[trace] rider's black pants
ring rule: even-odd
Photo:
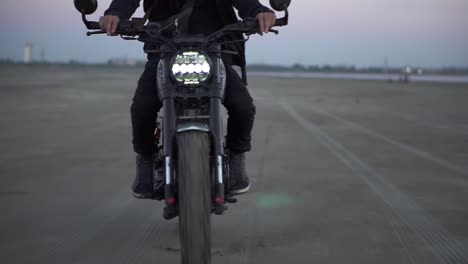
[[[149,60],[145,67],[145,69],[139,80],[138,84],[131,107],[131,114],[134,152],[143,155],[152,155],[156,152],[154,137],[157,115],[162,106],[157,94],[156,74],[157,60]],[[227,78],[226,83],[225,98],[223,103],[227,110],[229,115],[228,119],[226,143],[229,150],[235,152],[243,152],[251,150],[251,132],[253,127],[255,112],[255,108],[252,98],[243,82],[237,73],[230,65],[226,64]]]

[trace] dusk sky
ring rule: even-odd
[[[289,65],[299,63],[308,65],[317,64],[338,64],[364,66],[382,66],[387,55],[390,66],[412,65],[426,67],[455,66],[468,66],[468,0],[292,0],[290,11],[290,26],[280,29],[280,35],[276,36],[271,35],[264,37],[252,36],[248,44],[247,58],[249,63],[265,63]],[[25,42],[34,42],[34,58],[38,60],[40,51],[44,48],[46,59],[52,61],[67,61],[71,59],[92,62],[103,62],[115,57],[127,57],[143,59],[142,44],[136,42],[102,36],[86,37],[84,26],[81,22],[79,13],[74,9],[72,0],[6,0],[0,11],[0,31],[2,35],[2,44],[0,48],[0,58],[22,60]],[[112,0],[100,0],[98,12],[89,17],[96,21]],[[268,1],[260,1],[266,5]],[[141,9],[137,14],[142,14]]]

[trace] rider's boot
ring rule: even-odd
[[[153,190],[154,158],[152,155],[148,156],[141,155],[137,155],[136,160],[136,176],[132,185],[132,193],[135,198],[142,199],[151,199],[153,196]]]
[[[231,151],[229,159],[229,166],[230,184],[229,193],[232,195],[237,195],[245,193],[250,189],[250,181],[247,175],[245,161],[245,152],[237,153]]]

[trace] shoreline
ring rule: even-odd
[[[293,78],[306,79],[310,78],[312,79],[349,80],[372,81],[382,81],[400,83],[405,83],[400,80],[401,76],[393,73],[389,74],[379,73],[354,73],[332,72],[309,72],[287,71],[271,71],[247,70],[248,77],[261,77],[274,78],[295,79]],[[28,64],[0,64],[0,72],[10,68],[43,68],[44,70],[60,68],[91,70],[93,69],[141,71],[144,69],[144,65],[135,65],[137,66],[123,65],[119,66],[103,64]],[[468,84],[468,75],[460,75],[425,74],[421,75],[410,75],[409,80],[412,82],[439,83]]]
[[[350,80],[373,81],[402,82],[398,80],[401,77],[397,74],[366,73],[331,73],[309,72],[278,72],[256,71],[247,72],[249,77],[263,77],[286,78],[298,78],[305,79],[309,78],[318,79],[329,79]],[[411,82],[423,82],[446,83],[468,84],[468,75],[411,75],[409,78]]]

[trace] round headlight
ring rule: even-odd
[[[198,52],[192,51],[182,52],[175,55],[172,61],[172,75],[176,81],[182,84],[200,84],[208,79],[211,73],[211,68],[209,58],[204,54]]]

